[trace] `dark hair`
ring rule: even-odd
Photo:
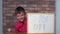
[[[22,7],[20,6],[16,8],[15,11],[15,15],[18,14],[20,14],[22,11],[25,15],[25,9]]]

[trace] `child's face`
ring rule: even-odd
[[[23,21],[25,16],[23,12],[22,11],[19,15],[19,12],[16,16],[16,17],[19,21]]]

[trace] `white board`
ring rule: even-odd
[[[28,29],[28,33],[54,33],[54,14],[47,14],[35,13],[28,13],[27,16],[28,22],[26,23],[28,23],[27,27]]]

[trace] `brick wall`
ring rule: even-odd
[[[24,8],[27,13],[55,13],[55,0],[3,0],[3,32],[6,32],[4,34],[7,32],[8,27],[11,27],[13,32],[14,30],[13,31],[14,27],[14,26],[17,20],[16,19],[14,15],[13,16],[15,8],[19,6],[25,7]]]

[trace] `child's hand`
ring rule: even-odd
[[[12,31],[11,28],[8,28],[8,32],[11,32]]]

